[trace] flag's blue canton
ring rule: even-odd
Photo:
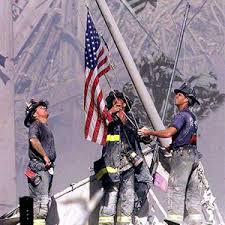
[[[99,49],[100,45],[100,39],[98,34],[96,30],[93,22],[89,13],[88,12],[87,21],[87,27],[85,37],[85,66],[89,68],[90,69],[94,69],[97,65],[97,50]]]

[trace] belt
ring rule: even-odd
[[[196,148],[196,145],[192,145],[188,144],[189,145],[185,145],[176,147],[172,147],[172,150],[175,151],[188,150],[195,148]]]

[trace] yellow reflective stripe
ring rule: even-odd
[[[132,220],[131,216],[117,216],[117,222],[120,223],[131,223],[132,221]]]
[[[167,220],[170,220],[176,222],[176,221],[181,222],[183,221],[183,216],[181,215],[173,214],[169,214],[167,218]]]
[[[190,220],[201,220],[202,218],[201,214],[191,214],[188,216]]]
[[[120,135],[107,135],[106,141],[109,142],[120,141]]]
[[[100,180],[104,174],[109,173],[117,173],[118,171],[118,169],[117,168],[109,167],[104,167],[106,168],[102,168],[99,172],[97,172],[96,176],[97,180]]]
[[[99,224],[112,223],[114,223],[114,216],[100,216],[99,219]]]
[[[46,225],[46,223],[44,219],[34,219],[33,224],[34,225]]]

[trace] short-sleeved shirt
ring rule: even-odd
[[[185,109],[179,112],[175,115],[171,125],[169,126],[174,127],[177,129],[177,133],[172,137],[172,148],[175,148],[190,144],[191,139],[194,134],[197,134],[198,125],[197,124],[196,116],[188,109]]]
[[[49,158],[51,162],[54,162],[56,158],[56,153],[55,149],[54,138],[52,133],[47,124],[48,123],[42,123],[38,121],[35,121],[30,125],[29,130],[29,140],[31,139],[32,138],[37,138],[40,142],[45,151]],[[43,157],[34,149],[29,141],[29,153],[29,157],[31,160],[34,159],[43,162]]]

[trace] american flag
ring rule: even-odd
[[[123,2],[126,1],[130,7],[131,7],[135,14],[137,14],[143,10],[146,6],[146,4],[149,2],[155,9],[157,5],[157,0],[123,0]]]
[[[107,55],[108,51],[105,45],[102,44],[101,39],[98,34],[95,27],[89,12],[87,14],[87,24],[85,38],[85,76],[86,76],[84,92],[84,100],[85,122],[85,137],[86,139],[100,144],[104,144],[106,139],[107,131],[106,121],[102,119],[102,114],[105,109],[105,103],[103,97],[103,93],[98,80],[110,70],[110,64]]]

